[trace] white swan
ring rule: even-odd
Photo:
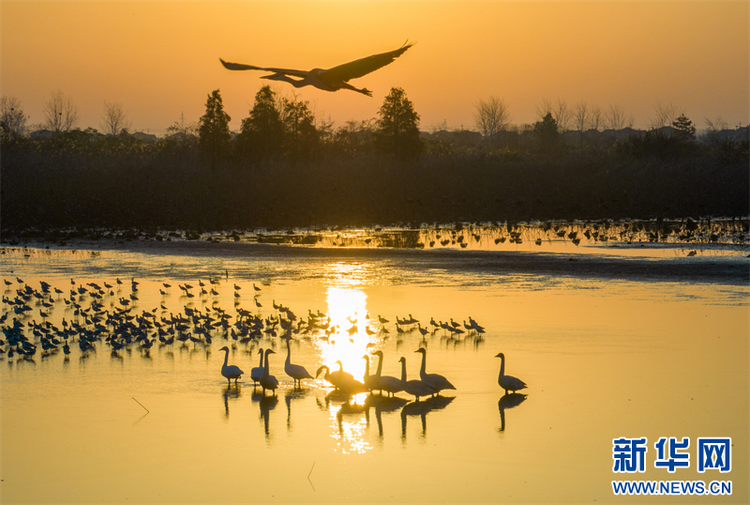
[[[324,379],[331,383],[336,389],[344,393],[350,394],[354,394],[367,391],[367,390],[364,384],[354,379],[352,375],[343,371],[342,362],[337,360],[340,370],[331,373],[327,365],[321,366],[317,371],[316,376],[319,376],[322,370],[325,369],[326,371]]]
[[[291,363],[290,358],[291,351],[290,350],[290,342],[291,338],[288,338],[286,344],[287,342],[287,355],[284,369],[286,374],[293,378],[293,382],[295,389],[298,385],[301,389],[301,380],[307,378],[311,379],[313,378],[309,373],[303,366]]]
[[[379,350],[372,354],[379,356],[379,361],[376,373],[378,388],[381,392],[386,391],[389,396],[394,396],[398,392],[403,391],[403,385],[401,380],[395,377],[389,376],[382,376],[383,352]]]
[[[420,396],[427,396],[436,394],[438,391],[430,384],[421,380],[416,380],[407,381],[406,366],[406,361],[405,357],[401,357],[399,361],[402,363],[401,383],[404,391],[409,394],[414,395],[418,402]]]
[[[525,382],[515,377],[504,374],[505,357],[502,352],[495,356],[497,358],[501,358],[501,365],[498,379],[498,383],[505,391],[507,395],[509,390],[514,392],[521,389],[524,389],[528,386]]]
[[[420,371],[420,378],[431,385],[437,390],[437,394],[444,389],[456,389],[450,382],[450,381],[440,374],[426,374],[426,349],[421,348],[414,352],[422,353],[422,359]]]
[[[366,361],[364,379],[364,385],[368,391],[372,392],[374,390],[379,389],[377,377],[374,373],[372,376],[369,372],[370,368],[369,356],[365,354],[362,358]]]
[[[225,357],[221,371],[221,375],[228,379],[228,384],[231,384],[231,379],[234,379],[237,385],[237,380],[241,377],[244,372],[238,367],[234,365],[228,365],[229,348],[225,346],[219,350],[225,351]]]
[[[275,391],[278,386],[278,381],[275,376],[269,374],[269,355],[276,352],[269,348],[265,352],[265,360],[263,374],[260,379],[260,383],[263,388],[263,396],[265,396],[266,389],[271,389],[273,392],[274,397],[276,395]]]
[[[259,347],[258,354],[260,355],[259,366],[251,369],[250,376],[256,386],[263,374],[264,367],[263,366],[263,350]]]

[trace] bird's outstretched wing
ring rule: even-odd
[[[388,52],[373,55],[340,65],[324,71],[319,75],[319,79],[324,80],[341,81],[346,82],[352,79],[359,78],[393,62],[393,61],[407,50],[415,44],[407,41],[402,47],[396,50]]]
[[[257,70],[266,71],[303,78],[307,76],[309,72],[290,69],[285,69],[265,67],[259,67],[245,64],[225,62],[221,57],[220,60],[224,67],[230,70]]]

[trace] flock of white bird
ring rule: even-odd
[[[421,347],[414,352],[422,354],[419,379],[407,380],[406,358],[402,356],[399,360],[401,364],[401,378],[382,375],[383,353],[380,349],[371,354],[379,358],[376,372],[370,375],[370,356],[363,355],[366,365],[363,383],[357,380],[352,375],[344,370],[341,360],[337,361],[339,369],[332,373],[326,364],[318,368],[315,377],[320,377],[324,371],[323,378],[333,386],[334,390],[349,395],[377,391],[382,395],[384,391],[390,398],[402,391],[415,397],[416,401],[425,396],[438,396],[442,390],[457,389],[446,377],[440,374],[426,372],[427,349]],[[271,390],[274,395],[279,383],[278,379],[269,373],[269,354],[275,354],[274,349],[258,350],[260,357],[259,366],[252,369],[250,375],[254,386],[261,385],[264,397],[267,390]],[[290,337],[286,339],[287,354],[284,370],[287,375],[292,378],[294,387],[301,387],[301,380],[314,378],[303,365],[291,363]],[[494,357],[502,359],[497,383],[504,389],[506,394],[527,388],[527,384],[519,378],[505,374],[505,353],[499,353]],[[225,346],[220,349],[226,353],[220,373],[227,379],[229,386],[234,379],[235,385],[245,372],[237,366],[228,364],[230,347]]]
[[[370,355],[362,356],[366,364],[364,379],[361,383],[343,369],[342,361],[338,361],[338,370],[331,371],[327,365],[321,366],[313,377],[304,366],[292,363],[290,342],[295,334],[314,332],[326,333],[319,338],[324,341],[339,331],[325,314],[309,312],[307,320],[297,317],[288,308],[273,302],[273,308],[279,312],[279,317],[262,318],[238,306],[240,286],[234,285],[236,315],[232,324],[231,316],[214,304],[202,311],[191,307],[191,299],[184,308],[185,315],[156,316],[157,310],[136,312],[133,305],[137,303],[138,281],[131,279],[129,297],[120,296],[120,291],[126,283],[117,279],[115,284],[87,283],[85,287],[71,279],[70,296],[64,297],[64,291],[42,281],[38,290],[16,277],[15,282],[4,279],[6,293],[15,287],[15,297],[2,296],[4,312],[0,318],[0,328],[5,338],[0,340],[0,352],[9,358],[32,359],[40,346],[43,355],[51,355],[62,349],[65,355],[70,354],[70,343],[77,342],[84,357],[101,342],[109,345],[114,357],[122,348],[136,346],[147,353],[153,345],[168,346],[176,342],[210,345],[213,337],[246,344],[252,341],[261,344],[262,338],[276,336],[279,327],[287,349],[284,371],[293,381],[294,388],[302,388],[302,380],[322,377],[334,387],[335,391],[349,395],[377,391],[392,397],[400,391],[415,397],[438,396],[442,390],[457,389],[444,375],[426,372],[427,349],[421,347],[414,352],[422,354],[419,379],[407,379],[406,358],[401,356],[401,378],[382,375],[383,353],[380,349],[371,353],[379,359],[375,373],[370,374]],[[269,373],[269,356],[276,353],[271,347],[258,350],[260,364],[249,372],[254,386],[261,385],[264,397],[268,389],[274,394],[279,385],[278,379]],[[527,388],[526,382],[505,373],[505,355],[499,352],[501,361],[498,383],[507,393]],[[225,354],[221,372],[231,386],[232,379],[237,383],[244,373],[238,366],[229,364],[229,346],[220,348]],[[459,338],[464,331],[457,322],[444,323],[430,319],[433,333],[441,329],[451,334],[450,339]],[[396,318],[396,330],[400,333],[407,332],[402,327],[416,327],[423,337],[429,332],[410,313],[408,318]],[[57,327],[48,320],[54,308],[62,303],[74,318],[69,322],[62,318],[62,327]],[[201,298],[218,295],[215,287],[199,281]],[[485,329],[469,317],[469,323],[464,322],[464,328],[481,336]],[[186,283],[178,286],[188,299],[194,298],[191,285]],[[258,299],[261,289],[253,283],[254,301],[257,308],[263,307]],[[38,324],[32,316],[36,305],[43,321]],[[171,285],[164,282],[160,294],[166,298]],[[378,315],[382,333],[388,320]],[[358,330],[353,322],[350,335]],[[82,304],[87,297],[90,301],[87,307]],[[162,301],[162,312],[168,310]],[[375,334],[366,326],[368,335]]]

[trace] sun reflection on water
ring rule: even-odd
[[[331,282],[326,293],[328,309],[327,313],[328,329],[325,335],[317,338],[315,342],[321,356],[322,363],[328,366],[331,372],[338,370],[338,361],[340,361],[344,370],[353,375],[359,382],[363,380],[365,369],[364,355],[375,349],[378,343],[377,335],[369,335],[366,330],[368,324],[367,295],[357,286],[361,284],[361,272],[356,270],[359,266],[339,263],[331,266]]]
[[[366,393],[351,396],[350,402],[337,405],[329,405],[331,419],[332,437],[336,442],[335,451],[339,451],[343,454],[363,454],[374,447],[365,440],[365,433],[368,426],[368,407],[365,403]],[[359,416],[353,419],[349,420],[352,416]]]

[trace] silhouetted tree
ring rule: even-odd
[[[551,112],[548,112],[541,121],[534,123],[533,132],[539,140],[543,150],[549,150],[556,146],[559,139],[559,135],[557,123],[553,117]]]
[[[616,104],[610,104],[609,108],[605,114],[605,122],[606,128],[614,130],[620,130],[626,127],[631,127],[634,121],[632,116],[628,117],[622,107]]]
[[[344,154],[349,156],[368,153],[372,151],[375,135],[375,130],[374,119],[360,121],[349,121],[343,126],[335,130],[332,137],[331,143],[334,147],[336,152]]]
[[[543,120],[546,115],[551,114],[556,123],[559,132],[567,131],[571,120],[571,114],[566,102],[563,100],[558,98],[556,102],[553,102],[547,99],[543,99],[541,104],[537,107],[537,113],[542,120]]]
[[[417,156],[421,153],[422,145],[419,135],[419,115],[415,111],[412,103],[406,96],[405,91],[401,88],[392,88],[379,110],[379,116],[376,133],[376,143],[382,152],[390,154],[400,159],[412,158]]]
[[[695,135],[696,129],[693,125],[691,120],[689,120],[683,113],[671,124],[675,129],[675,134],[680,138],[685,141],[690,141],[695,140],[696,136]]]
[[[239,143],[243,152],[259,159],[266,159],[280,153],[284,134],[284,125],[282,121],[281,114],[276,102],[276,95],[269,85],[265,85],[256,93],[254,105],[247,118],[243,119],[239,139]]]
[[[719,132],[728,128],[728,124],[720,115],[716,119],[712,120],[708,118],[705,118],[706,125],[709,133],[715,133]]]
[[[589,107],[587,101],[582,101],[575,105],[573,112],[573,118],[575,129],[580,132],[585,132],[590,128],[591,120],[591,115]]]
[[[78,117],[77,108],[68,97],[61,90],[52,93],[49,100],[44,104],[43,111],[46,119],[43,125],[47,129],[58,132],[66,132],[72,129],[77,121]]]
[[[674,121],[676,114],[676,107],[670,103],[668,104],[663,104],[660,102],[654,107],[654,114],[651,120],[651,128],[655,129],[670,125]]]
[[[131,128],[131,123],[128,121],[126,113],[122,104],[115,102],[104,101],[104,113],[102,119],[101,127],[105,134],[117,135]]]
[[[508,105],[503,101],[491,95],[488,100],[481,100],[477,103],[474,117],[476,126],[480,133],[487,139],[504,129],[510,123],[511,118],[508,112]]]
[[[597,131],[601,128],[603,121],[602,115],[603,116],[601,108],[597,104],[590,107],[589,117],[590,119],[590,124],[589,128]]]
[[[3,143],[11,141],[17,140],[26,133],[26,125],[27,119],[21,107],[20,101],[14,97],[3,96],[0,99],[0,127],[2,130],[2,139]]]
[[[202,153],[209,155],[214,163],[220,157],[227,152],[229,141],[231,137],[229,127],[230,116],[224,111],[219,89],[212,92],[208,97],[206,104],[206,113],[200,118],[198,131],[199,135],[199,145]]]
[[[285,98],[282,99],[281,115],[284,127],[286,151],[294,158],[300,155],[309,155],[316,146],[318,139],[318,133],[314,125],[315,119],[307,101],[299,101],[295,97],[291,99]]]

